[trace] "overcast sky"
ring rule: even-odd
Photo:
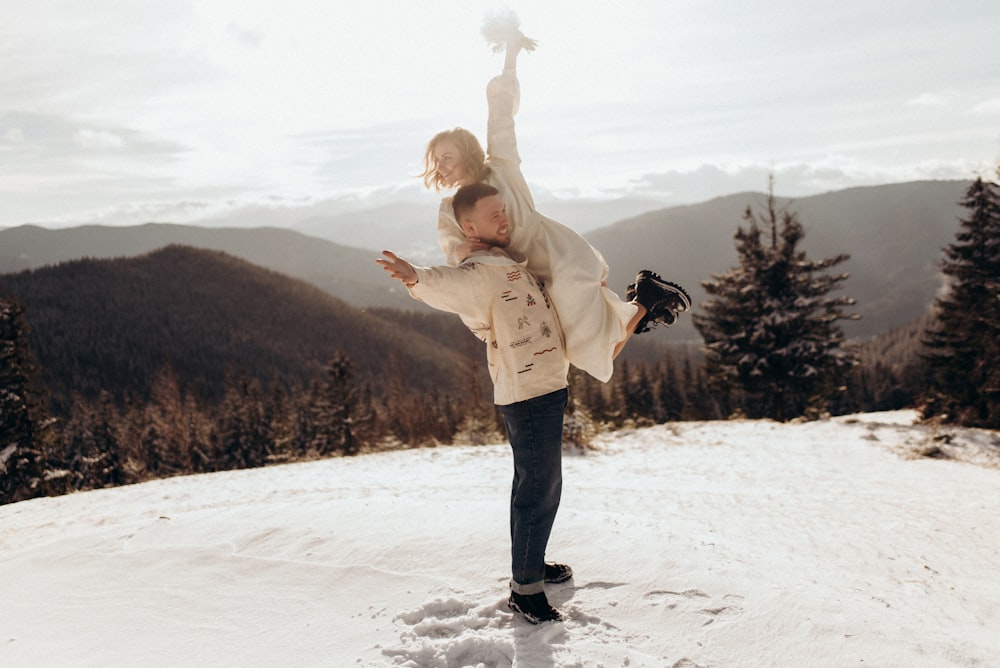
[[[189,222],[252,203],[291,207],[406,186],[414,189],[426,141],[437,131],[460,124],[482,136],[485,125],[485,83],[503,65],[478,32],[485,13],[506,5],[476,0],[448,3],[425,0],[119,0],[0,0],[0,227],[30,222],[56,226],[88,222],[123,224],[151,220]],[[994,0],[639,0],[612,2],[556,0],[509,4],[540,48],[519,62],[522,93],[518,127],[524,172],[534,187],[567,196],[653,195],[669,203],[687,203],[737,191],[765,189],[773,169],[779,194],[798,196],[852,186],[923,179],[963,179],[991,173],[1000,158],[1000,4]]]

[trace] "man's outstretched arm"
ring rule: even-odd
[[[384,270],[390,272],[391,277],[400,281],[408,287],[412,287],[418,283],[418,277],[412,265],[404,259],[400,258],[390,251],[385,250],[382,257],[375,261],[382,266]]]

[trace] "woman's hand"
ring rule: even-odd
[[[537,45],[537,40],[526,37],[519,29],[516,34],[519,38],[517,47],[529,52],[533,52]],[[509,44],[507,48],[511,48]]]
[[[537,44],[536,40],[526,37],[520,30],[516,30],[506,41],[505,69],[512,70],[516,69],[516,62],[518,54],[522,49],[531,52],[536,48]]]
[[[455,257],[460,264],[474,252],[478,251],[489,250],[491,246],[474,237],[468,237],[463,241],[455,246]]]

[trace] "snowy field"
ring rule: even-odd
[[[1000,655],[1000,432],[914,427],[912,412],[893,412],[786,425],[763,421],[680,423],[606,435],[594,451],[565,457],[563,501],[548,556],[574,566],[576,579],[548,590],[568,619],[534,627],[507,611],[509,451],[506,445],[415,450],[183,478],[0,506],[0,666],[494,666],[547,667],[999,666]]]

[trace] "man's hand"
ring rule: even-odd
[[[389,271],[392,278],[399,280],[410,288],[418,282],[418,277],[411,264],[387,250],[383,252],[384,258],[376,259],[376,262],[382,266],[384,270]]]

